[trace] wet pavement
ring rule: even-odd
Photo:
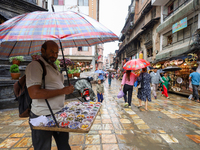
[[[103,104],[99,113],[89,133],[85,134],[79,133],[70,133],[70,138],[69,142],[71,146],[72,150],[83,150],[81,149],[90,150],[131,150],[200,150],[200,104],[178,95],[173,94],[169,94],[170,99],[159,96],[161,95],[158,91],[158,99],[152,98],[152,102],[149,103],[147,112],[144,107],[138,108],[137,89],[134,89],[131,109],[123,107],[124,101],[116,97],[119,91],[120,83],[121,81],[114,79],[111,86],[109,88],[107,81],[104,83],[105,91]],[[0,110],[0,150],[33,150],[31,138],[31,134],[27,118],[23,119],[18,117],[18,112],[17,108],[12,110]],[[56,145],[54,141],[52,143],[52,150],[57,150]],[[95,85],[93,85],[94,91],[96,91]]]

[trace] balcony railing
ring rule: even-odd
[[[163,18],[164,21],[168,18],[174,15],[175,13],[176,12],[181,9],[181,8],[187,4],[191,1],[193,0],[183,0],[185,1],[181,4],[180,5],[180,0],[178,0],[178,7],[177,8],[173,10],[173,12],[167,15],[165,15],[163,14],[164,17]]]

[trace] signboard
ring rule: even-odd
[[[174,33],[178,31],[187,27],[187,17],[183,19],[176,23],[172,26],[172,33]]]

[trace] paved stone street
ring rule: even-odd
[[[99,114],[96,119],[89,133],[88,134],[70,133],[70,140],[69,140],[72,150],[80,150],[84,149],[91,150],[165,150],[200,150],[200,104],[189,100],[185,97],[180,96],[173,94],[169,94],[170,99],[168,99],[159,95],[156,101],[153,97],[151,102],[148,106],[149,111],[145,111],[144,107],[137,109],[138,103],[136,92],[138,92],[134,89],[132,105],[131,109],[123,108],[124,101],[116,97],[119,91],[120,83],[121,81],[114,79],[110,88],[106,80],[104,84],[105,88],[104,102]],[[33,150],[31,139],[31,134],[27,119],[22,119],[18,117],[18,109],[12,110],[0,110],[0,150]],[[57,150],[56,145],[53,140],[52,146],[52,150]],[[93,86],[95,92],[96,92],[95,84]]]

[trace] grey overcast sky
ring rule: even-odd
[[[99,21],[100,23],[109,29],[113,32],[118,36],[119,36],[123,27],[125,23],[125,19],[128,13],[128,7],[131,3],[131,0],[100,0]],[[118,48],[118,42],[120,41],[116,41],[114,42],[105,43],[104,46],[104,57],[111,53],[114,53]]]

